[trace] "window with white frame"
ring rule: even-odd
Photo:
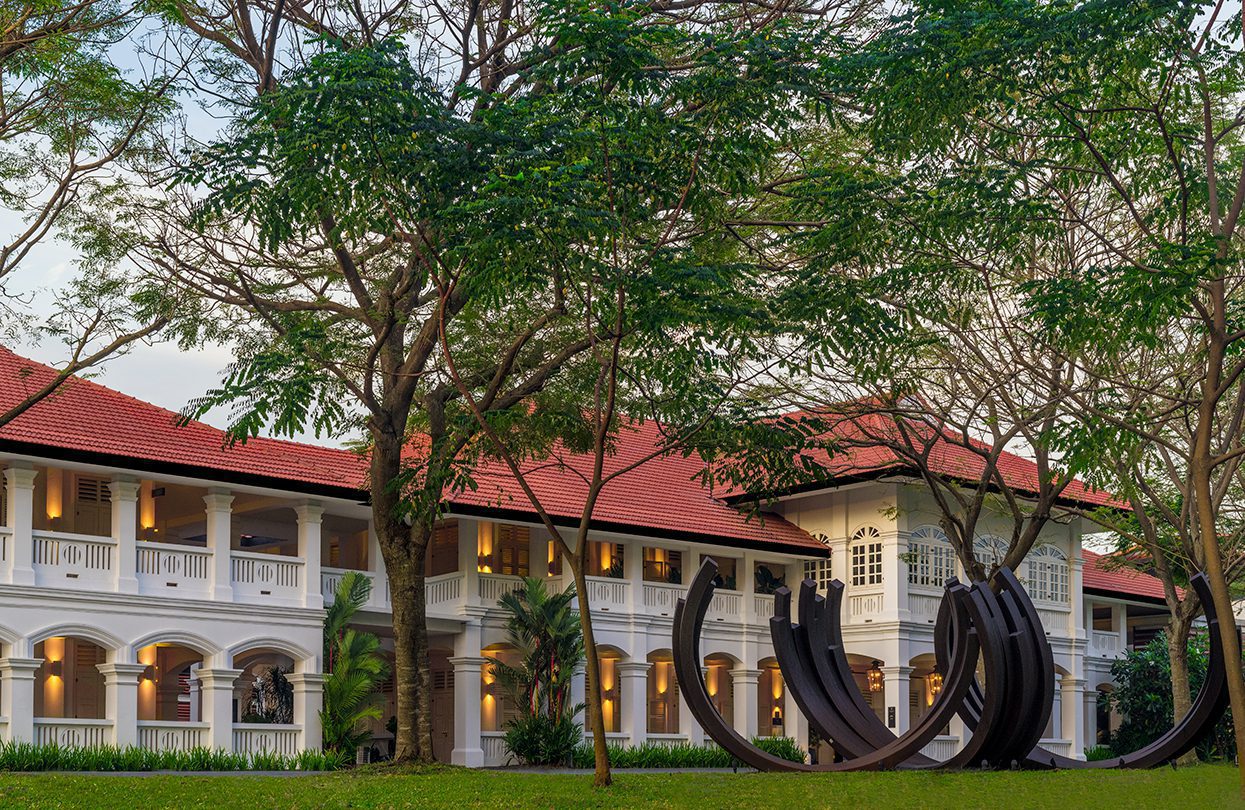
[[[956,575],[956,560],[954,552],[941,528],[933,526],[922,526],[910,533],[909,546],[908,580],[911,585],[926,587],[943,588],[948,580]]]
[[[1006,556],[1009,546],[1008,542],[994,535],[984,535],[976,538],[973,545],[974,556],[979,563],[985,567],[987,574],[995,567],[1002,564]]]
[[[882,584],[882,544],[879,531],[870,525],[857,530],[852,538],[850,552],[851,585],[855,586]]]
[[[1031,550],[1027,559],[1027,586],[1032,599],[1063,604],[1069,602],[1069,566],[1066,554],[1056,546],[1045,544]]]
[[[807,560],[803,563],[803,579],[814,580],[819,592],[826,592],[832,579],[832,562],[830,558]]]

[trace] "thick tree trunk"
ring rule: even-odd
[[[1166,629],[1173,700],[1173,725],[1180,722],[1191,709],[1191,699],[1188,662],[1188,636],[1191,625],[1191,617],[1184,615],[1184,610],[1172,615]],[[1180,757],[1176,763],[1180,765],[1190,765],[1198,763],[1196,750],[1191,750]]]
[[[582,566],[572,562],[572,571],[580,607],[579,611],[586,659],[586,690],[587,714],[590,730],[593,736],[594,762],[594,787],[608,787],[612,782],[602,708],[602,697],[600,673],[600,666],[587,597],[587,582]]]

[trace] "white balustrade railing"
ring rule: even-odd
[[[203,722],[154,721],[137,721],[138,747],[156,752],[169,751],[184,751],[208,747],[209,724]]]
[[[767,594],[754,594],[754,621],[765,623],[774,615],[775,607],[775,596]]]
[[[688,743],[688,737],[684,734],[664,734],[648,733],[645,739],[646,742],[655,746],[672,747]]]
[[[938,761],[946,761],[953,757],[960,750],[960,741],[958,737],[941,735],[936,737],[921,750],[924,755]]]
[[[515,576],[480,573],[478,584],[479,598],[485,605],[490,607],[495,606],[498,600],[506,594],[516,589],[522,585],[522,578]]]
[[[231,555],[231,580],[235,597],[241,597],[249,601],[283,601],[299,604],[302,596],[300,586],[303,559],[277,555],[233,551]]]
[[[505,745],[504,732],[496,731],[481,731],[481,747],[483,751],[483,765],[488,766],[499,766],[507,764],[507,760],[511,758]]]
[[[33,564],[37,585],[97,589],[109,589],[114,579],[115,550],[116,544],[112,538],[106,537],[39,530],[33,533]]]
[[[204,548],[140,541],[136,543],[137,549],[136,573],[141,593],[173,593],[192,596],[206,594],[209,588],[212,553]]]
[[[426,604],[430,607],[442,607],[459,602],[462,597],[464,576],[456,572],[425,579],[425,594]]]
[[[630,583],[626,580],[597,577],[586,577],[588,603],[593,611],[619,612],[627,609]]]
[[[108,744],[111,737],[112,721],[100,719],[56,718],[37,718],[33,719],[34,731],[34,742],[39,745],[55,745],[67,748],[76,748],[102,746]]]
[[[1048,635],[1052,633],[1062,635],[1066,633],[1070,616],[1070,610],[1051,609],[1038,607],[1037,613],[1045,631]]]
[[[1039,742],[1039,746],[1051,753],[1069,758],[1073,756],[1072,745],[1072,740],[1050,738],[1048,739],[1043,739]]]
[[[234,723],[232,736],[234,753],[247,754],[266,753],[292,756],[298,753],[301,728],[296,725],[274,724],[248,724]]]
[[[1121,651],[1120,638],[1119,633],[1106,631],[1092,631],[1091,638],[1091,648],[1093,653],[1101,657],[1117,657]]]
[[[915,620],[933,624],[935,622],[942,597],[909,592],[908,599],[909,614]]]
[[[848,597],[849,608],[848,612],[850,620],[859,620],[875,618],[882,613],[884,602],[884,594],[879,592],[864,594],[852,595]]]
[[[740,592],[716,590],[713,595],[707,612],[707,616],[717,621],[724,621],[728,619],[743,621],[743,598]]]
[[[646,613],[667,616],[673,616],[678,600],[686,593],[682,585],[669,585],[645,582],[642,589],[642,603]]]

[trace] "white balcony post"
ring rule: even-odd
[[[8,725],[4,740],[14,742],[33,742],[34,734],[33,724],[35,677],[36,673],[43,659],[11,657],[0,659],[0,714],[8,718]]]
[[[1079,721],[1078,714],[1084,707],[1085,680],[1066,675],[1060,678],[1060,707],[1062,711],[1061,724],[1061,737],[1070,741],[1070,757],[1083,759],[1085,742],[1084,724]]]
[[[38,474],[34,468],[14,465],[5,469],[7,504],[6,524],[11,531],[12,551],[8,568],[8,582],[19,585],[32,585],[36,582],[33,567],[33,505],[34,485]]]
[[[628,584],[628,608],[633,615],[638,615],[644,613],[643,600],[643,579],[644,547],[642,543],[630,543],[623,546],[624,562],[624,579]]]
[[[884,691],[886,711],[885,724],[897,734],[904,734],[909,729],[910,707],[910,678],[913,667],[905,666],[886,666],[881,668],[884,678]],[[894,723],[891,722],[892,709],[894,713]]]
[[[481,743],[481,700],[482,670],[488,661],[486,657],[476,656],[456,656],[447,660],[454,668],[454,735],[455,744],[451,754],[451,764],[468,767],[481,767],[484,763],[484,754]]]
[[[572,675],[570,705],[586,707],[586,664],[582,663],[575,668]],[[582,708],[575,714],[575,720],[587,731],[586,709]]]
[[[620,729],[622,733],[627,734],[631,745],[639,746],[645,741],[647,733],[647,677],[651,664],[644,661],[620,661],[615,665],[620,682],[620,695],[622,706]]]
[[[213,600],[230,602],[233,598],[231,578],[231,507],[234,497],[226,491],[213,489],[203,498],[206,508],[206,540],[208,549],[212,552],[210,593]]]
[[[458,522],[459,533],[458,548],[458,570],[463,579],[462,585],[466,605],[480,605],[478,533],[479,529],[479,521],[463,519]],[[479,647],[469,655],[479,655]]]
[[[739,620],[746,624],[755,624],[756,560],[752,555],[746,554],[742,557],[741,564],[742,568],[737,577],[737,587],[742,593]],[[746,655],[745,660],[753,660],[752,655]]]
[[[233,703],[234,683],[242,673],[241,669],[209,668],[198,668],[193,676],[200,682],[202,703],[202,718],[209,723],[207,747],[212,750],[233,751]]]
[[[303,560],[303,567],[305,578],[304,589],[304,605],[309,608],[323,608],[323,596],[321,588],[321,533],[323,509],[318,503],[307,502],[294,507],[298,520],[298,554]]]
[[[680,693],[678,702],[679,720],[679,733],[687,738],[689,745],[701,745],[704,740],[703,730],[696,720],[692,712],[690,703]]]
[[[115,570],[114,575],[115,589],[121,593],[138,593],[137,568],[137,516],[138,500],[141,484],[127,477],[116,476],[109,485],[111,496],[111,534],[116,544]]]
[[[750,740],[758,734],[758,682],[761,670],[745,668],[741,666],[731,670],[733,697],[733,722],[735,730],[746,739]]]
[[[292,673],[286,677],[293,687],[293,722],[302,729],[302,749],[307,750],[320,750],[323,744],[320,712],[323,706],[323,685],[325,676],[319,673]]]
[[[95,666],[104,675],[105,693],[105,716],[112,720],[112,744],[121,747],[133,746],[138,743],[137,722],[139,676],[145,671],[146,665],[138,663],[106,663]]]
[[[1097,716],[1097,703],[1098,693],[1096,689],[1085,689],[1083,693],[1083,747],[1091,747],[1097,745],[1098,741]],[[1074,752],[1074,755],[1083,755],[1084,749],[1079,752]]]
[[[784,680],[783,699],[783,736],[793,739],[801,749],[807,750],[809,739],[809,729],[807,719],[801,711],[790,690]]]

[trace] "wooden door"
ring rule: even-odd
[[[432,729],[434,758],[439,762],[450,763],[454,741],[454,673],[446,661],[441,667],[434,663],[431,673],[432,685]]]

